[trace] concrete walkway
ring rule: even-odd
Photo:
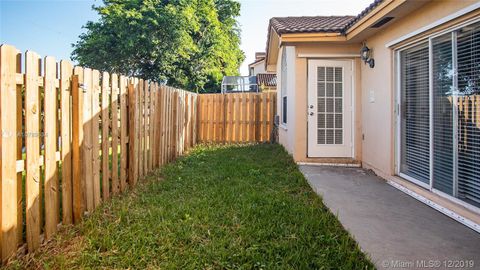
[[[363,251],[367,253],[379,269],[423,269],[427,268],[434,269],[480,269],[480,234],[457,222],[387,184],[386,182],[372,173],[358,168],[350,168],[311,166],[299,166],[314,190],[323,197],[323,201],[338,218],[343,225],[356,239]],[[468,260],[466,264],[457,260]]]

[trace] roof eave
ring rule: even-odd
[[[280,36],[273,27],[271,23],[272,20],[270,20],[268,29],[267,40],[266,48],[265,52],[266,52],[264,63],[264,67],[266,71],[268,68],[268,64],[270,61],[271,56],[270,51],[272,39],[272,34],[276,34],[280,39]],[[280,45],[279,43],[278,48]]]
[[[263,59],[259,59],[247,65],[250,67],[253,66],[260,64],[262,61],[265,61],[265,58],[261,58]]]
[[[347,25],[344,31],[348,39],[352,39],[366,29],[367,29],[388,13],[391,12],[409,0],[384,0],[379,4],[367,13],[350,25]],[[425,0],[423,1],[429,1]]]

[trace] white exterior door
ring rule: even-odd
[[[352,122],[352,61],[342,60],[310,60],[308,63],[308,102],[307,106],[308,120],[308,157],[353,157]]]

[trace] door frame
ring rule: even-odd
[[[326,157],[318,157],[309,155],[309,119],[308,115],[309,93],[309,66],[312,61],[329,61],[346,62],[350,64],[351,70],[351,83],[350,87],[351,91],[351,102],[350,106],[351,110],[351,148],[350,155],[342,158],[355,158],[356,145],[355,118],[355,113],[356,107],[355,103],[356,99],[356,90],[355,86],[356,78],[355,59],[347,58],[321,57],[314,57],[310,58],[307,58],[306,65],[307,76],[306,77],[306,102],[305,106],[306,124],[306,158],[328,158]]]

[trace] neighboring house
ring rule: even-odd
[[[276,91],[276,76],[275,71],[267,72],[265,67],[265,60],[266,52],[255,52],[255,61],[249,65],[249,76],[256,76],[259,90],[263,92],[267,92]]]
[[[264,52],[256,52],[255,55],[255,61],[248,65],[249,69],[249,76],[255,76],[259,73],[264,73],[266,72],[265,67],[265,59],[266,53]]]
[[[278,77],[279,140],[298,162],[343,163],[355,163],[371,169],[397,187],[406,189],[422,196],[452,216],[467,218],[463,222],[473,228],[480,222],[480,1],[454,0],[377,0],[357,16],[305,17],[272,18],[269,25],[265,64],[268,72],[276,72]]]
[[[256,74],[257,79],[257,83],[261,92],[271,92],[276,91],[277,87],[276,76],[276,74],[270,73],[258,73],[260,74]]]
[[[259,89],[256,76],[224,76],[222,80],[221,89],[221,93],[231,93],[252,92],[257,92],[260,90]]]

